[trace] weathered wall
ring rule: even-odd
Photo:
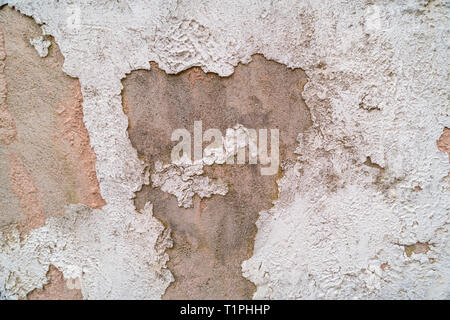
[[[59,216],[67,203],[82,203],[93,208],[100,208],[104,203],[99,190],[95,169],[96,156],[89,144],[89,136],[83,122],[82,101],[79,83],[76,79],[71,78],[62,72],[63,59],[57,45],[53,46],[45,59],[40,58],[28,40],[40,35],[41,31],[33,20],[6,7],[0,11],[0,30],[3,40],[2,46],[5,55],[2,76],[2,86],[6,88],[2,108],[5,115],[5,131],[1,136],[4,142],[1,151],[2,173],[0,177],[2,185],[1,210],[4,214],[0,218],[0,226],[18,222],[27,228],[35,228],[44,225],[46,216]],[[20,209],[14,204],[18,200]]]
[[[193,134],[194,121],[202,120],[203,132],[211,128],[218,128],[224,135],[227,128],[233,128],[237,123],[252,129],[276,128],[280,130],[280,159],[286,161],[295,159],[294,151],[296,147],[298,133],[306,130],[311,122],[309,112],[301,98],[302,86],[306,81],[304,72],[299,69],[291,70],[282,65],[259,56],[253,56],[253,61],[246,65],[239,65],[231,76],[223,78],[213,74],[206,74],[197,68],[192,68],[178,75],[168,75],[153,63],[151,71],[134,71],[124,81],[123,102],[129,121],[128,131],[131,142],[141,156],[149,164],[150,172],[155,172],[155,162],[169,163],[172,145],[171,134],[176,128],[185,128]],[[154,185],[145,186],[137,194],[135,205],[140,210],[149,200],[153,205],[154,214],[170,228],[174,244],[169,253],[168,267],[173,273],[176,280],[166,291],[165,298],[204,299],[214,297],[222,299],[229,298],[252,298],[254,285],[242,277],[241,262],[251,257],[256,229],[255,223],[261,210],[270,208],[272,200],[277,198],[277,180],[279,175],[260,175],[261,164],[249,164],[244,165],[213,164],[202,168],[206,176],[221,181],[228,187],[226,193],[203,198],[196,192],[192,205],[187,208],[179,205],[177,198]],[[176,183],[180,180],[169,176],[164,183]],[[210,141],[205,141],[204,146],[208,145]]]
[[[132,203],[124,201],[119,208],[109,208],[100,194],[96,170],[96,156],[92,149],[88,132],[84,123],[83,101],[79,81],[62,72],[63,60],[57,44],[52,41],[47,53],[41,55],[30,41],[42,35],[40,28],[33,20],[7,7],[0,9],[1,90],[1,141],[0,158],[1,162],[0,239],[0,293],[3,298],[57,299],[102,298],[152,298],[163,293],[171,275],[164,267],[165,259],[164,249],[171,243],[163,234],[163,226],[153,218],[151,210],[145,210],[141,213],[136,212]],[[137,278],[130,270],[135,270],[141,275]]]
[[[96,160],[95,166],[102,202],[96,196],[98,209],[92,210],[88,194],[68,198],[48,191],[63,190],[61,186],[39,186],[51,181],[32,175],[46,172],[32,165],[34,155],[14,171],[25,167],[28,173],[14,175],[34,180],[33,199],[19,196],[9,184],[0,189],[12,200],[2,206],[1,218],[9,225],[2,227],[0,242],[0,296],[20,299],[49,282],[55,268],[79,287],[83,298],[157,298],[186,297],[189,291],[201,299],[201,285],[208,282],[207,292],[220,297],[299,298],[448,298],[450,271],[448,229],[449,167],[448,150],[448,72],[449,6],[445,0],[357,1],[296,1],[262,2],[234,1],[72,1],[3,1],[42,25],[43,34],[55,38],[45,58],[46,42],[35,40],[35,56],[25,52],[36,65],[30,81],[48,81],[45,93],[38,91],[29,98],[39,102],[55,89],[43,114],[36,114],[46,132],[68,128],[46,123],[53,117],[78,117],[79,110],[60,116],[52,114],[62,102],[75,105],[81,101],[70,79],[58,82],[44,77],[60,73],[61,65],[45,66],[58,45],[64,58],[63,72],[79,80],[82,95],[83,119]],[[297,143],[285,144],[292,164],[284,167],[277,182],[277,199],[271,199],[273,179],[256,199],[245,199],[246,184],[233,191],[233,169],[218,166],[204,169],[207,175],[229,180],[229,193],[204,200],[194,197],[194,209],[181,209],[172,195],[148,188],[150,174],[147,170],[160,138],[151,125],[152,112],[187,108],[189,125],[196,116],[194,105],[159,98],[153,107],[149,101],[169,90],[180,91],[183,99],[209,87],[190,80],[210,76],[213,83],[236,83],[237,88],[208,99],[218,109],[210,120],[218,128],[231,126],[220,116],[234,106],[216,100],[253,89],[260,93],[238,98],[244,111],[251,106],[253,95],[280,120],[288,98],[266,104],[261,86],[235,80],[241,71],[272,59],[278,68],[268,79],[282,79],[293,71],[300,74],[295,92],[311,123],[294,117],[288,127],[288,134],[300,133]],[[14,139],[33,129],[21,125],[15,111],[30,108],[19,97],[12,110],[8,98],[29,92],[19,87],[13,91],[0,88],[3,99],[0,111],[2,152],[16,143]],[[24,234],[18,224],[26,220],[27,207],[33,217],[39,217],[34,194],[43,192],[43,200],[58,204],[53,211],[40,204],[45,220]],[[239,227],[231,218],[222,230],[220,219],[236,200],[252,208]],[[35,29],[19,38],[4,36],[6,50],[9,42],[28,41],[39,36]],[[74,155],[63,168],[80,168],[93,162]],[[234,256],[220,261],[207,250],[229,253],[228,245],[236,241]],[[9,164],[19,158],[2,159],[0,179],[8,181]],[[196,269],[198,258],[211,264],[190,279],[188,268]],[[187,243],[190,232],[209,241],[205,249],[199,249],[201,241]],[[2,8],[2,18],[20,20],[18,13]],[[14,72],[0,78],[3,82],[15,84]],[[73,184],[87,185],[90,179],[74,177]],[[175,247],[165,253],[171,243],[167,227],[171,228]],[[220,271],[229,266],[229,277],[220,280]],[[169,115],[161,124],[172,125],[175,118]],[[257,230],[254,244],[251,236],[255,219]],[[208,214],[198,214],[205,200]],[[283,87],[279,82],[268,89],[277,91]],[[221,242],[211,235],[231,236]],[[242,226],[249,232],[234,234]],[[150,67],[150,61],[156,62],[160,69]],[[204,74],[193,66],[217,75]],[[144,96],[145,89],[157,88]],[[234,120],[245,121],[240,113]],[[241,260],[243,277],[238,273]],[[229,217],[238,217],[236,209]],[[27,152],[17,154],[26,159]],[[48,137],[35,142],[48,142]]]

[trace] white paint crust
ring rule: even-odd
[[[157,161],[155,165],[155,172],[151,175],[152,187],[159,187],[162,191],[173,195],[177,198],[178,206],[186,208],[192,207],[194,194],[196,194],[201,198],[210,198],[213,194],[224,195],[228,192],[228,187],[223,181],[214,179],[203,175],[203,165],[202,161],[193,164],[181,162],[177,164],[164,164],[160,161]]]
[[[51,42],[47,40],[46,39],[45,41],[43,36],[38,36],[40,37],[33,38],[29,40],[30,44],[34,46],[40,57],[44,58],[45,57],[48,55],[48,49],[51,45]]]
[[[84,298],[127,297],[138,287],[136,297],[159,298],[171,280],[168,274],[161,278],[145,275],[143,256],[130,254],[139,244],[125,240],[135,234],[123,231],[118,238],[97,231],[99,237],[110,236],[108,244],[110,261],[99,252],[105,249],[94,241],[82,240],[90,230],[123,230],[127,222],[138,218],[131,199],[147,178],[127,135],[127,119],[122,110],[120,80],[134,69],[149,69],[152,60],[168,73],[176,73],[193,66],[224,76],[230,75],[238,62],[248,63],[255,52],[293,68],[302,68],[309,78],[303,96],[311,112],[313,126],[299,138],[299,162],[288,169],[279,184],[280,196],[271,210],[260,214],[253,258],[243,263],[243,275],[256,284],[255,298],[301,299],[306,298],[450,298],[448,233],[449,165],[447,156],[437,150],[436,143],[444,127],[449,127],[448,81],[449,9],[446,0],[352,1],[240,1],[236,0],[190,1],[62,1],[2,0],[43,25],[44,33],[54,36],[65,58],[64,72],[81,80],[84,120],[98,161],[96,167],[102,195],[108,204],[103,210],[102,217],[78,220],[72,209],[63,220],[49,219],[47,225],[32,232],[19,249],[16,240],[2,240],[0,283],[7,288],[7,297],[21,295],[45,283],[44,270],[53,261],[69,278],[73,270],[91,270],[82,283]],[[142,237],[151,239],[144,252],[155,275],[163,269],[163,252],[152,248],[162,226],[150,218],[150,227]],[[59,260],[38,248],[52,240],[58,245],[63,237],[68,243]],[[406,257],[403,247],[418,242],[429,244],[429,252]],[[364,165],[368,157],[385,171],[378,181],[379,169]],[[10,276],[15,275],[18,284],[10,286]],[[121,262],[113,271],[110,264],[112,260]],[[380,268],[385,262],[390,266],[384,270]],[[76,223],[91,225],[77,228]],[[82,257],[75,252],[86,250]]]
[[[79,279],[84,299],[158,299],[164,292],[167,285],[173,278],[169,270],[164,267],[169,257],[164,252],[166,248],[171,246],[171,241],[160,222],[153,217],[151,204],[147,204],[142,213],[115,214],[111,209],[93,210],[83,205],[69,205],[64,218],[48,218],[45,226],[31,231],[24,239],[20,241],[20,235],[13,224],[0,232],[0,282],[7,298],[14,299],[25,296],[35,288],[40,288],[48,282],[47,273],[50,264],[58,268],[66,279]]]

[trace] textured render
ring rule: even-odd
[[[448,82],[449,6],[446,1],[260,1],[96,1],[3,1],[41,24],[45,37],[52,36],[60,49],[64,59],[63,72],[79,79],[83,102],[83,121],[97,159],[95,166],[102,199],[107,203],[99,210],[91,210],[80,201],[72,201],[65,206],[65,216],[47,216],[44,226],[39,219],[36,228],[22,233],[16,224],[2,227],[0,259],[0,296],[8,298],[23,297],[49,283],[52,265],[71,283],[79,283],[83,298],[160,298],[166,290],[168,297],[182,296],[184,288],[171,274],[165,267],[170,239],[161,222],[153,218],[152,206],[148,201],[138,213],[132,201],[137,191],[150,182],[145,159],[140,159],[128,136],[128,120],[122,105],[122,78],[135,69],[150,69],[149,61],[155,61],[165,73],[175,74],[195,66],[223,77],[232,75],[239,63],[248,64],[258,53],[289,68],[302,68],[308,80],[301,94],[310,112],[311,126],[299,135],[295,162],[283,168],[278,184],[277,198],[270,209],[261,203],[252,257],[243,254],[242,274],[256,286],[253,298],[450,298],[448,220],[449,178],[448,139],[449,117]],[[1,212],[12,222],[17,218],[13,213],[31,210],[33,218],[47,210],[34,204],[40,190],[26,162],[17,163],[20,154],[2,159],[1,174],[6,178],[11,161],[17,181],[28,186],[26,196],[16,195]],[[0,44],[0,108],[2,153],[23,132],[13,114],[7,96],[4,60],[7,34],[4,29]],[[173,259],[169,264],[175,276],[182,271],[176,268],[186,262]],[[36,57],[44,56],[46,44],[36,40]],[[32,49],[30,41],[41,35],[33,33],[23,39]],[[228,194],[212,196],[211,200],[228,199]],[[1,193],[20,188],[8,186],[1,189]],[[230,169],[224,166],[220,176],[226,177]],[[179,210],[174,195],[167,198]],[[177,230],[172,226],[176,253]],[[236,294],[249,295],[249,289]],[[154,214],[163,218],[163,211]]]

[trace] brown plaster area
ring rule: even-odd
[[[438,148],[441,152],[446,153],[449,155],[449,162],[450,160],[450,129],[448,128],[444,128],[443,132],[439,139],[438,138],[437,144]]]
[[[60,271],[54,266],[50,264],[49,270],[47,274],[49,281],[42,289],[36,289],[31,292],[27,295],[27,300],[80,300],[84,297],[82,297],[81,289],[77,285],[77,281],[69,281],[65,279],[61,271]]]
[[[61,144],[65,150],[65,154],[72,166],[75,174],[75,182],[76,186],[75,190],[77,198],[79,202],[97,210],[106,203],[101,196],[95,169],[96,156],[91,147],[88,132],[84,125],[83,118],[82,101],[82,97],[80,85],[77,80],[75,84],[71,89],[67,98],[60,103],[56,111],[58,114],[59,129],[58,133],[62,139]]]
[[[12,190],[19,200],[26,218],[24,226],[27,231],[43,226],[45,223],[45,216],[41,208],[39,200],[40,196],[28,171],[23,165],[17,155],[13,153],[9,153],[9,165],[10,173],[9,177]]]
[[[252,129],[280,129],[280,161],[295,159],[294,151],[297,146],[297,135],[311,125],[310,115],[301,95],[306,79],[304,72],[299,69],[293,70],[256,54],[248,65],[238,65],[232,75],[224,78],[214,74],[204,73],[200,68],[192,68],[176,75],[168,75],[153,62],[151,71],[134,71],[124,80],[123,101],[124,110],[130,119],[128,131],[131,142],[141,156],[148,164],[151,172],[157,160],[170,163],[171,150],[176,143],[170,140],[172,132],[178,128],[186,128],[193,135],[194,121],[202,120],[203,132],[211,128],[218,128],[224,136],[226,129],[239,124]],[[164,299],[250,299],[255,291],[254,285],[242,277],[241,262],[251,257],[258,213],[262,210],[269,209],[277,196],[277,180],[283,172],[270,176],[261,176],[260,165],[247,165],[214,165],[205,167],[205,176],[222,179],[228,186],[229,192],[224,196],[218,195],[201,199],[196,195],[192,209],[180,208],[174,196],[147,185],[136,195],[135,204],[138,209],[142,209],[147,201],[153,203],[154,213],[170,230],[175,245],[169,251],[170,260],[168,266],[176,278],[164,295]]]
[[[81,203],[94,208],[99,208],[105,203],[101,197],[95,169],[96,158],[89,142],[89,136],[83,122],[82,101],[79,81],[64,74],[62,70],[64,59],[57,45],[51,37],[47,38],[52,44],[47,57],[41,58],[28,40],[42,35],[40,28],[33,20],[4,5],[0,10],[0,195],[0,227],[16,222],[25,231],[42,226],[45,222],[46,217],[62,215],[67,204]]]
[[[13,141],[17,133],[15,124],[10,113],[8,109],[6,95],[7,97],[7,87],[6,78],[4,74],[6,61],[6,57],[5,38],[3,30],[0,29],[0,144],[4,144],[8,145]]]
[[[412,254],[425,254],[430,250],[430,246],[428,243],[424,243],[418,242],[417,243],[410,245],[406,245],[404,246],[406,255],[410,258]]]

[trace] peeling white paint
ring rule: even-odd
[[[0,283],[7,288],[7,297],[22,295],[45,283],[45,272],[51,262],[68,277],[73,277],[74,270],[88,270],[81,282],[85,298],[108,297],[127,297],[138,288],[136,297],[159,298],[171,280],[167,274],[161,279],[147,275],[141,257],[126,250],[151,237],[143,250],[155,274],[163,270],[163,251],[151,249],[163,226],[150,218],[148,232],[131,244],[136,234],[125,232],[126,222],[136,223],[138,217],[131,200],[146,179],[144,168],[126,135],[127,121],[121,106],[121,79],[133,69],[150,69],[149,61],[155,61],[167,73],[176,73],[195,65],[223,76],[230,75],[238,62],[249,63],[252,54],[258,53],[294,68],[302,68],[310,79],[302,94],[311,112],[313,126],[300,138],[298,151],[300,158],[279,183],[279,199],[271,210],[261,213],[253,258],[243,263],[243,274],[257,285],[256,298],[450,298],[448,225],[449,167],[447,156],[437,150],[436,141],[445,126],[449,127],[448,80],[449,9],[446,1],[306,1],[253,2],[233,0],[199,1],[103,1],[43,2],[11,0],[5,1],[43,25],[44,33],[54,36],[65,58],[64,72],[80,79],[83,96],[84,119],[97,159],[97,171],[102,195],[108,204],[102,211],[102,220],[96,212],[80,220],[70,209],[64,220],[50,219],[44,227],[33,231],[20,247],[14,231],[12,240],[2,240]],[[431,250],[424,254],[405,255],[403,246],[417,242],[430,243]],[[363,165],[368,157],[385,170],[381,177],[379,169]],[[90,237],[90,232],[106,240],[108,251]],[[55,243],[58,254],[51,254],[45,243]],[[123,261],[112,271],[109,262]],[[385,262],[391,268],[381,270]],[[423,189],[414,192],[415,185]]]
[[[14,225],[0,231],[0,283],[4,289],[8,299],[23,297],[36,288],[40,288],[48,282],[47,275],[49,265],[53,265],[61,271],[66,279],[78,279],[84,299],[152,299],[160,297],[168,283],[174,279],[165,265],[168,258],[164,252],[166,248],[171,246],[171,241],[160,222],[152,216],[151,204],[147,204],[142,213],[111,215],[106,211],[94,210],[82,205],[70,205],[66,210],[65,216],[60,218],[49,218],[45,226],[31,231],[22,241]]]
[[[38,36],[40,37],[33,38],[29,40],[30,44],[35,48],[39,55],[39,56],[43,58],[47,56],[48,54],[48,49],[51,45],[51,42],[47,40],[46,39],[45,41],[43,36]]]
[[[220,180],[212,179],[206,176],[203,176],[203,162],[191,164],[186,163],[170,164],[163,165],[160,161],[157,161],[155,165],[155,173],[151,175],[152,186],[161,188],[162,191],[167,192],[176,196],[179,206],[187,208],[192,207],[194,194],[196,194],[201,198],[210,198],[213,194],[224,195],[228,192],[228,188],[226,184]]]
[[[257,158],[257,144],[256,137],[251,136],[248,129],[241,124],[237,124],[232,128],[227,128],[225,135],[221,141],[216,141],[211,145],[207,146],[202,154],[202,158],[193,162],[185,153],[179,160],[176,160],[169,164],[163,164],[160,160],[155,163],[154,173],[151,175],[152,187],[158,187],[163,191],[176,196],[178,202],[178,206],[186,208],[192,207],[194,194],[202,198],[208,198],[215,194],[225,196],[228,191],[228,186],[220,179],[213,179],[204,175],[203,167],[215,164],[226,164],[227,159],[233,159],[238,153],[239,149],[249,147],[251,157]]]

